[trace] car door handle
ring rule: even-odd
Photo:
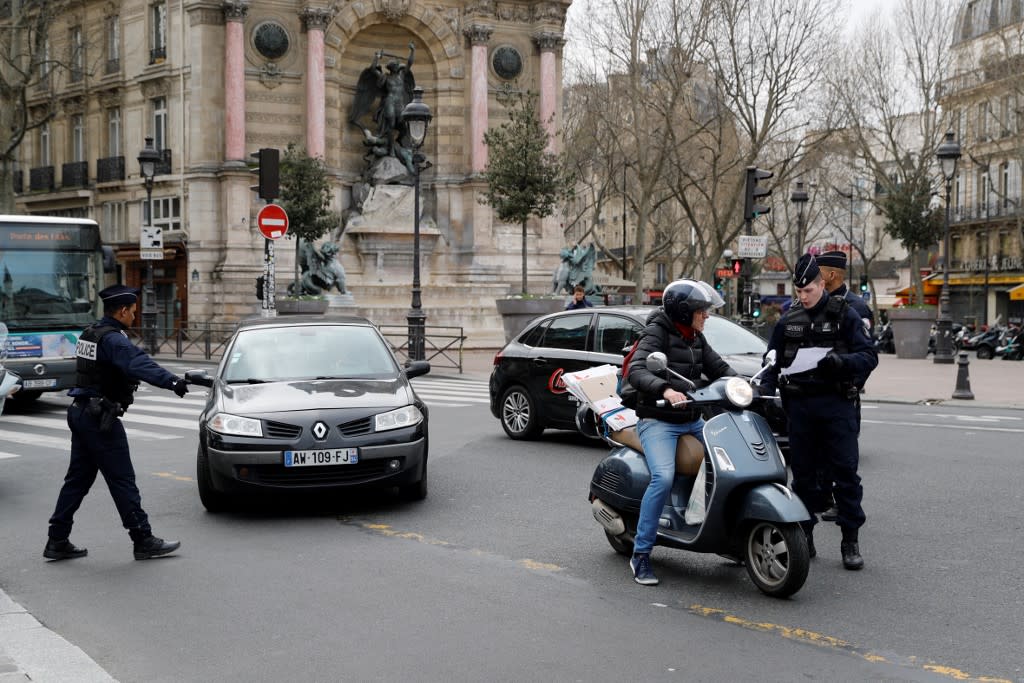
[[[543,357],[536,357],[531,361],[536,365],[545,365],[548,363],[548,359],[547,359]]]

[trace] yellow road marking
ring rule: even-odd
[[[392,538],[411,540],[428,545],[446,547],[457,550],[458,546],[446,541],[425,536],[416,532],[399,531],[386,524],[361,522],[344,517],[339,517],[339,522],[350,526],[354,526],[370,532]],[[527,558],[514,560],[518,566],[531,571],[556,572],[561,571],[565,568],[555,564],[542,562]],[[494,557],[494,554],[480,549],[468,548],[467,551],[478,556]]]
[[[820,647],[838,650],[873,663],[891,664],[908,668],[918,668],[956,680],[973,681],[984,683],[1012,683],[1011,679],[983,676],[973,676],[956,668],[932,663],[919,664],[917,658],[894,655],[882,655],[838,638],[800,628],[789,627],[766,622],[757,622],[727,613],[723,610],[694,604],[685,609],[691,613],[700,616],[712,618],[750,630],[779,635],[785,638]]]
[[[191,477],[183,476],[168,472],[153,472],[152,474],[155,476],[166,478],[178,481],[191,482],[195,481]]]

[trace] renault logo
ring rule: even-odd
[[[312,432],[314,436],[317,440],[324,440],[328,433],[329,429],[325,423],[321,422],[316,422],[312,428]]]

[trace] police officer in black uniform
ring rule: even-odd
[[[816,257],[826,290],[831,297],[843,297],[850,307],[854,309],[861,318],[868,332],[869,337],[873,342],[874,314],[863,297],[850,291],[845,281],[848,260],[845,252],[835,250],[824,252]],[[825,521],[835,521],[839,513],[833,501],[820,517]],[[831,480],[826,467],[822,471],[827,500],[832,501]],[[857,388],[862,391],[868,376],[855,377]],[[860,420],[860,403],[858,398],[858,420]]]
[[[128,339],[124,330],[134,322],[139,291],[118,284],[100,291],[105,316],[82,332],[76,348],[77,372],[76,387],[67,392],[74,399],[67,412],[67,421],[71,431],[71,449],[70,464],[49,525],[48,539],[43,554],[49,560],[72,559],[85,556],[88,550],[74,546],[69,539],[74,515],[94,482],[98,472],[103,474],[123,524],[134,544],[134,556],[137,561],[169,554],[179,548],[180,542],[163,540],[153,535],[136,483],[125,430],[119,417],[128,409],[140,381],[171,390],[181,398],[188,392],[186,382],[163,369]]]
[[[838,513],[836,522],[842,530],[841,552],[844,567],[855,571],[864,565],[859,549],[858,531],[864,522],[861,481],[857,471],[859,462],[857,404],[859,392],[854,378],[867,376],[877,365],[877,354],[860,317],[841,297],[828,295],[817,262],[811,254],[804,254],[797,263],[793,278],[799,302],[793,305],[776,326],[768,346],[778,354],[778,363],[765,373],[761,392],[772,392],[778,386],[789,421],[790,456],[794,490],[812,511],[822,510],[821,500],[823,493],[818,475],[821,463],[826,462],[831,472]],[[782,374],[783,370],[803,361],[804,354],[814,354],[813,349],[827,349],[826,356],[805,371]],[[812,557],[816,554],[813,543],[813,529],[818,519],[813,513],[811,520],[804,525]]]

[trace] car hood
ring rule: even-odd
[[[405,406],[413,402],[413,393],[406,378],[393,379],[309,380],[255,384],[229,384],[218,380],[219,408],[223,411],[236,414],[280,412],[345,408],[384,408]]]
[[[759,354],[727,354],[722,357],[736,373],[748,378],[759,372],[762,366],[762,356]]]

